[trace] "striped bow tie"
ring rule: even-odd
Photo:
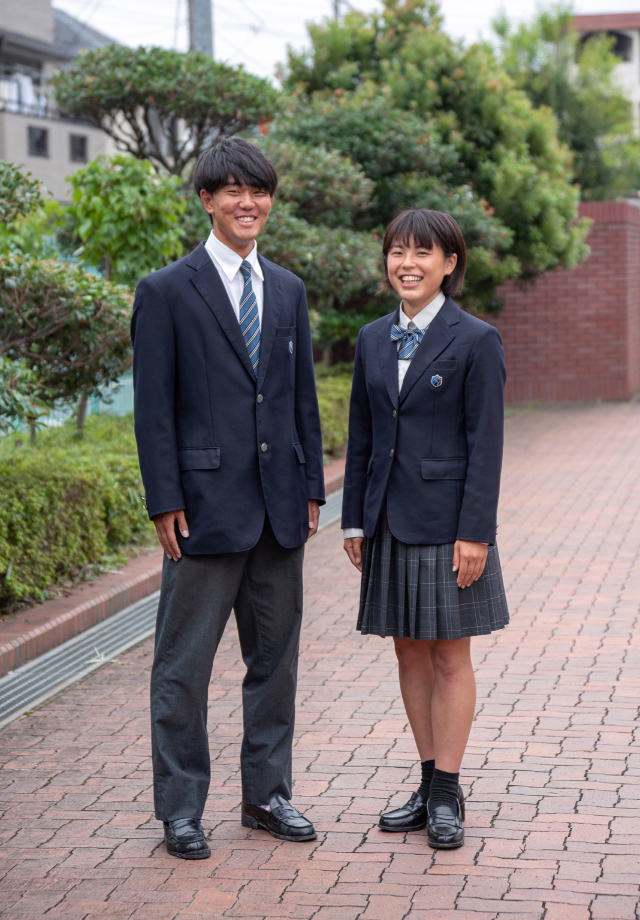
[[[395,342],[402,342],[398,351],[398,359],[411,359],[413,356],[424,336],[424,331],[417,327],[410,329],[394,324],[391,331],[391,340]]]

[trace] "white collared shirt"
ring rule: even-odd
[[[240,302],[244,288],[244,277],[240,269],[243,258],[219,240],[212,230],[205,244],[206,249],[222,280],[239,322]],[[257,304],[260,326],[262,326],[264,295],[263,287],[264,277],[258,258],[256,243],[246,259],[251,264],[251,281]]]
[[[423,331],[427,329],[439,311],[446,300],[446,296],[441,292],[412,319],[414,320],[409,320],[403,310],[401,302],[399,313],[398,325],[411,329],[417,327]],[[401,391],[405,376],[411,363],[411,359],[398,359],[398,391]],[[398,342],[398,350],[402,343]]]
[[[417,327],[424,331],[428,328],[446,300],[446,296],[441,292],[411,320],[406,316],[400,304],[398,325],[410,329]],[[404,379],[412,359],[398,359],[398,391],[401,391]],[[364,531],[359,528],[348,528],[343,530],[343,539],[358,537],[364,537]],[[397,342],[399,351],[402,342]]]

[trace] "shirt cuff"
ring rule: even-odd
[[[356,538],[363,538],[365,535],[363,530],[359,528],[348,528],[343,530],[343,539]]]

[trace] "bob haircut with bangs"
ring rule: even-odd
[[[385,277],[379,286],[379,293],[394,291],[388,276],[387,265],[388,254],[394,245],[413,246],[422,247],[429,252],[436,245],[440,247],[447,258],[453,254],[457,254],[457,263],[452,273],[444,277],[441,288],[443,295],[453,296],[459,292],[463,282],[467,265],[466,247],[462,232],[455,219],[445,212],[420,208],[407,208],[398,213],[387,227],[383,242],[383,255],[385,266]]]

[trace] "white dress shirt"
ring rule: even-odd
[[[240,302],[244,288],[244,277],[240,269],[243,258],[220,241],[214,234],[212,230],[205,244],[206,249],[222,280],[239,322]],[[257,246],[254,242],[254,247],[246,258],[251,266],[251,281],[257,304],[260,326],[262,326],[264,295],[263,289],[264,275],[258,259]]]
[[[446,300],[446,296],[441,292],[410,321],[404,312],[401,303],[399,311],[398,325],[409,329],[418,328],[425,331],[433,320]],[[398,391],[401,391],[405,376],[411,363],[411,359],[398,359]],[[364,531],[359,528],[348,528],[343,530],[343,539],[359,537],[364,537]],[[399,351],[402,342],[398,342],[397,346]]]

